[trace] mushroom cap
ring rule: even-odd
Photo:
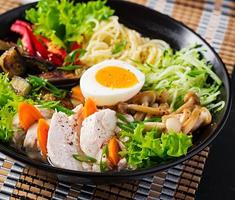
[[[133,97],[130,101],[131,102],[135,104],[143,104],[145,103],[152,104],[156,101],[157,97],[157,93],[155,91],[149,90],[151,91],[145,91],[140,93]]]
[[[194,100],[195,104],[199,104],[200,103],[200,99],[199,98],[194,92],[191,91],[187,93],[184,98],[184,102],[186,102],[190,100]]]

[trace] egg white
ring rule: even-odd
[[[80,82],[80,86],[82,93],[83,94],[85,98],[89,98],[93,99],[97,106],[108,106],[117,104],[119,102],[123,102],[128,100],[134,96],[140,91],[143,86],[145,81],[145,77],[143,73],[141,72],[136,68],[128,63],[118,60],[107,60],[93,66],[84,72],[84,73],[81,77]],[[130,87],[126,88],[112,88],[106,87],[102,85],[96,81],[96,73],[101,69],[106,67],[110,67],[111,66],[119,67],[125,69],[126,69],[133,73],[136,77],[138,81],[139,82]]]

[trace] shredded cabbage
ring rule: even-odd
[[[218,111],[224,107],[225,103],[224,101],[218,101],[218,97],[220,94],[219,90],[222,83],[219,77],[214,73],[212,69],[212,65],[208,63],[205,59],[203,59],[200,53],[203,50],[198,46],[190,48],[185,48],[179,51],[174,52],[171,48],[165,51],[155,66],[147,64],[143,65],[137,64],[139,69],[145,74],[146,78],[145,84],[143,90],[150,90],[152,89],[160,92],[165,90],[169,93],[170,97],[171,108],[176,109],[183,104],[183,99],[186,93],[190,91],[194,91],[199,97],[202,105],[206,107],[211,110]]]

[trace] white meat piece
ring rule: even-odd
[[[114,133],[116,126],[117,120],[115,111],[108,109],[104,109],[93,114],[88,117],[83,121],[80,136],[80,145],[82,150],[85,154],[89,156],[97,159],[99,157],[99,153],[101,149],[103,144],[109,140],[114,134]]]
[[[34,123],[27,131],[26,136],[24,141],[24,145],[23,146],[27,149],[38,149],[37,138],[37,129],[38,123]]]
[[[47,147],[48,155],[50,162],[51,163],[55,166],[68,169],[75,170],[82,170],[82,166],[81,162],[78,161],[73,158],[73,154],[75,154],[79,153],[78,150],[78,143],[76,139],[76,133],[77,135],[76,129],[77,123],[74,117],[68,117],[65,113],[59,112],[55,112],[52,117],[50,126],[48,134],[48,138]]]
[[[43,159],[41,155],[39,146],[37,140],[37,129],[38,123],[34,123],[27,131],[24,141],[23,146],[25,149],[26,154],[27,154],[30,158],[39,160]]]
[[[19,121],[18,112],[13,118],[13,131],[12,144],[15,148],[20,149],[23,147],[24,140],[26,135],[24,131],[24,130],[19,127]]]

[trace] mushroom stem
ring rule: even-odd
[[[157,116],[162,116],[168,114],[169,114],[169,109],[163,108],[165,107],[160,107],[160,106],[156,108],[145,106],[133,104],[129,104],[128,106],[127,104],[128,109],[138,111],[136,112],[141,112],[146,113]]]
[[[185,121],[182,127],[182,131],[187,134],[192,131],[192,130],[195,126],[199,118],[201,109],[198,107],[196,107],[193,111],[191,115],[188,120]]]
[[[144,127],[146,131],[150,131],[155,128],[162,130],[165,129],[165,124],[161,122],[145,122],[144,125]]]

